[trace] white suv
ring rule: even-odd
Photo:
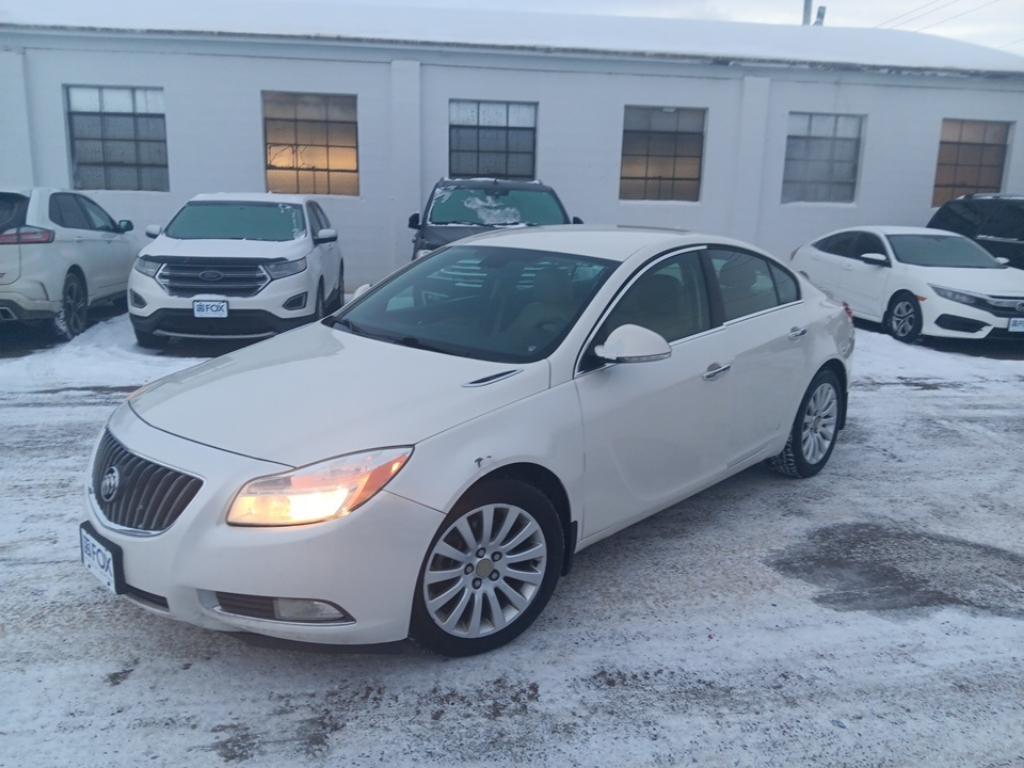
[[[150,348],[160,347],[170,338],[259,339],[310,322],[341,306],[344,299],[344,264],[337,242],[338,237],[319,204],[309,197],[271,194],[197,195],[182,208],[162,231],[156,226],[147,227],[146,235],[156,239],[140,252],[129,282],[129,312],[139,345]]]
[[[99,204],[79,193],[38,188],[18,190],[0,190],[0,321],[41,321],[51,323],[58,337],[68,339],[85,329],[87,309],[90,305],[123,297],[136,250],[126,233],[134,229],[130,220],[116,222]]]

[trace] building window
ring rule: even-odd
[[[1006,122],[976,121],[944,118],[935,179],[932,204],[937,207],[958,196],[981,192],[1001,192],[1010,125]]]
[[[862,116],[795,112],[790,112],[789,117],[782,195],[782,202],[852,202],[855,196],[863,121]]]
[[[65,89],[74,188],[94,190],[136,190],[169,191],[165,121],[162,89],[151,88],[70,86]]]
[[[263,107],[266,157],[266,185],[269,192],[345,195],[359,195],[359,183],[357,117],[357,101],[355,95],[333,95],[263,92]]]
[[[674,200],[695,201],[699,199],[702,163],[705,110],[673,108],[625,106],[620,183],[620,200]]]
[[[449,175],[453,177],[489,177],[513,179],[535,179],[535,149],[537,104],[528,103],[452,100],[450,104],[449,154]]]

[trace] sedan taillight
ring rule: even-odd
[[[853,320],[854,316],[853,310],[849,304],[843,301],[843,308],[846,314],[851,321]]]
[[[37,227],[29,226],[22,226],[0,233],[0,245],[39,244],[50,243],[54,241],[55,233],[53,230]]]

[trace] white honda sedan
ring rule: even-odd
[[[514,638],[534,621],[579,550],[758,462],[769,459],[785,474],[810,478],[826,465],[844,421],[854,328],[843,308],[771,257],[742,243],[694,234],[569,226],[489,233],[443,248],[393,274],[327,319],[160,380],[134,395],[113,414],[94,452],[81,537],[83,562],[106,587],[157,613],[205,627],[328,644],[374,644],[412,637],[440,654],[465,655],[493,649]]]
[[[957,338],[1017,338],[1024,341],[1024,271],[1011,268],[968,238],[944,230],[910,227],[876,226],[839,230],[795,250],[790,264],[825,292],[848,304],[855,316],[883,324],[886,331],[900,341],[911,342],[923,335]]]

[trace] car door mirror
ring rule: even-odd
[[[126,233],[134,230],[134,225],[132,221],[128,220],[119,220],[117,225],[118,232],[122,233]]]
[[[634,324],[624,324],[612,331],[604,343],[594,348],[594,354],[602,361],[616,363],[635,363],[662,360],[671,356],[671,348],[665,338],[651,330]]]
[[[158,225],[148,225],[145,229],[145,235],[149,238],[154,239],[158,237],[162,232],[162,228]]]
[[[887,266],[889,262],[887,256],[879,253],[865,253],[860,256],[860,258],[863,262],[875,266]]]
[[[573,216],[571,220],[571,223],[575,225],[582,225],[584,222],[581,218],[577,216]]]
[[[1010,264],[1010,259],[1006,257],[996,257],[996,261],[1002,265],[1006,265]]]
[[[359,286],[355,291],[353,295],[353,299],[356,299],[360,297],[370,290],[372,284],[366,283]]]
[[[319,230],[314,238],[314,244],[318,245],[337,241],[338,237],[336,230],[328,228],[324,228]]]
[[[420,220],[420,214],[417,212],[410,215],[408,221],[408,227],[415,230],[420,229],[421,225]]]

